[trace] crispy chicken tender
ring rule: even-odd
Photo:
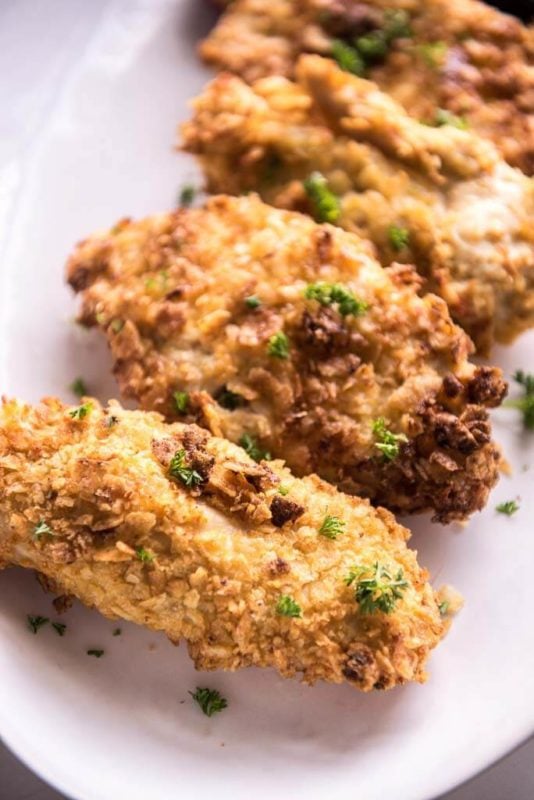
[[[59,400],[47,399],[35,408],[6,400],[0,411],[0,562],[37,569],[56,585],[107,616],[123,618],[166,633],[175,644],[184,638],[197,668],[234,670],[251,665],[276,668],[285,677],[300,675],[307,684],[320,680],[340,683],[346,680],[361,690],[386,689],[412,680],[424,682],[427,655],[443,636],[449,624],[442,620],[426,571],[417,566],[416,554],[405,546],[410,533],[385,510],[372,508],[366,500],[344,496],[315,476],[297,479],[279,462],[256,464],[239,448],[192,425],[166,425],[158,414],[124,410],[115,402],[103,411],[94,400],[88,414],[79,420]],[[404,584],[386,610],[362,608],[346,578],[355,567],[368,567],[373,574],[375,563]],[[171,476],[172,458],[178,450],[199,480],[191,485]],[[326,514],[337,515],[344,526],[338,542],[319,534]],[[283,616],[276,609],[284,596],[300,606],[300,617]],[[289,489],[286,497],[277,492],[282,482]]]
[[[274,74],[293,77],[298,56],[306,52],[332,56],[341,41],[355,49],[350,66],[373,80],[417,118],[433,121],[440,108],[464,116],[475,131],[493,140],[508,162],[531,175],[534,170],[534,28],[524,26],[518,20],[476,0],[374,0],[367,2],[339,0],[234,0],[200,48],[200,53],[207,62],[240,75],[249,82]]]
[[[482,507],[497,478],[499,455],[493,443],[486,408],[499,404],[506,388],[498,368],[476,367],[466,360],[472,346],[467,336],[451,322],[445,303],[435,295],[417,296],[418,278],[412,267],[397,264],[386,270],[372,257],[367,243],[341,229],[314,223],[308,216],[269,207],[254,196],[212,198],[204,209],[186,209],[136,222],[125,220],[110,231],[81,242],[68,263],[68,280],[82,294],[81,323],[100,326],[107,334],[122,395],[135,398],[144,409],[157,410],[169,418],[191,420],[234,442],[245,441],[251,451],[258,447],[284,459],[298,476],[314,472],[348,492],[371,498],[374,502],[404,513],[432,510],[437,521],[463,519]]]
[[[279,77],[263,79],[250,87],[237,77],[221,74],[194,102],[194,118],[182,127],[184,148],[199,157],[210,191],[236,193],[256,189],[266,201],[281,207],[315,211],[306,191],[306,179],[318,170],[340,201],[337,224],[372,240],[384,266],[395,260],[414,264],[425,281],[424,288],[443,296],[455,320],[471,335],[479,352],[487,355],[494,340],[506,344],[534,323],[534,181],[504,162],[491,144],[472,133],[449,125],[435,128],[417,122],[372,83],[343,72],[330,59],[306,55],[299,60],[296,84]],[[406,232],[401,243],[391,236],[395,229]]]

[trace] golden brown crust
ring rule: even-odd
[[[185,424],[166,425],[158,414],[127,411],[114,402],[103,411],[95,400],[84,419],[72,419],[69,408],[50,398],[34,408],[6,400],[0,410],[0,561],[37,569],[57,586],[110,617],[120,617],[166,633],[175,643],[184,638],[197,668],[234,670],[249,665],[275,668],[284,676],[300,675],[307,683],[323,680],[340,683],[346,680],[359,689],[388,688],[411,680],[424,681],[426,658],[448,628],[439,615],[436,596],[406,543],[409,533],[384,509],[374,510],[366,500],[346,497],[314,476],[296,480],[280,462],[257,465],[238,447]],[[363,613],[345,579],[352,567],[379,562],[396,575],[399,569],[408,585],[390,612]],[[178,448],[187,451],[187,463],[202,471],[202,481],[191,489],[169,475],[169,455]],[[277,528],[270,512],[282,481],[289,493],[283,498],[303,508],[298,517]],[[339,540],[327,539],[318,532],[327,512],[345,522]],[[287,618],[276,613],[277,602],[286,594],[301,607],[301,618]],[[44,522],[50,531],[35,538],[35,526]]]
[[[393,40],[384,57],[369,64],[366,74],[407,109],[416,119],[433,120],[439,108],[465,116],[474,130],[494,141],[507,161],[530,175],[534,172],[534,29],[526,27],[514,18],[475,0],[376,0],[358,3],[336,0],[236,0],[225,12],[210,35],[201,45],[200,53],[207,62],[240,75],[250,83],[267,75],[294,76],[295,63],[301,53],[331,54],[333,39],[343,39],[352,45],[354,38],[383,28],[385,14],[401,9],[410,16],[411,35]]]
[[[498,405],[506,389],[498,369],[476,368],[466,360],[472,346],[463,332],[452,323],[443,301],[433,295],[418,296],[406,266],[384,270],[371,256],[367,243],[341,229],[317,224],[305,216],[272,208],[250,196],[241,198],[215,197],[202,209],[191,209],[120,225],[80,244],[68,263],[68,277],[75,288],[83,286],[80,320],[87,325],[99,325],[106,333],[115,363],[114,371],[124,396],[137,399],[142,408],[158,410],[171,419],[181,417],[172,396],[176,390],[189,392],[186,418],[236,442],[246,433],[276,457],[284,458],[297,475],[314,472],[349,491],[369,497],[377,503],[402,512],[431,510],[440,522],[465,518],[482,507],[497,478],[499,455],[491,440],[486,408]],[[364,313],[342,315],[337,306],[326,306],[305,297],[306,286],[319,281],[340,284],[368,307]],[[383,416],[394,433],[407,437],[397,458],[387,463],[377,446],[372,423]],[[280,333],[287,337],[287,358],[270,353],[270,341]],[[262,305],[249,308],[246,297],[256,295]],[[223,401],[230,390],[238,402]]]
[[[415,264],[424,281],[423,288],[443,296],[455,320],[471,335],[479,352],[487,355],[495,339],[506,344],[534,323],[534,182],[503,162],[492,145],[474,134],[448,125],[436,128],[418,123],[371,83],[340,70],[331,60],[307,55],[297,63],[297,84],[281,78],[264,79],[249,87],[237,77],[221,74],[194,103],[195,115],[182,129],[185,149],[197,155],[206,174],[209,190],[239,194],[252,189],[260,192],[264,200],[279,207],[314,211],[306,195],[304,181],[313,171],[320,171],[340,200],[339,225],[373,241],[385,267],[395,260]],[[389,236],[391,227],[401,227],[409,233],[409,242],[395,250]]]

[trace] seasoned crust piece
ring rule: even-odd
[[[475,131],[494,142],[508,162],[532,176],[534,169],[534,28],[524,26],[516,19],[476,0],[373,0],[369,3],[345,0],[234,0],[200,48],[201,55],[208,63],[241,75],[248,83],[271,74],[294,78],[296,60],[301,53],[314,53],[331,57],[339,39],[352,47],[361,35],[375,45],[374,57],[364,58],[363,73],[398,101],[416,118],[432,121],[440,108],[464,116]],[[391,23],[391,14],[402,14],[403,22],[381,53],[376,50],[376,42]]]
[[[440,618],[436,597],[412,551],[405,547],[409,534],[385,509],[373,509],[368,501],[345,496],[315,476],[297,479],[279,462],[256,464],[239,448],[192,425],[166,425],[158,414],[124,410],[113,401],[105,411],[92,400],[92,410],[82,419],[74,419],[60,400],[48,399],[33,407],[5,400],[0,410],[0,562],[36,569],[68,593],[111,618],[120,617],[166,633],[174,643],[184,638],[197,668],[234,670],[251,665],[274,668],[287,677],[298,675],[309,684],[321,679],[336,683],[347,681],[363,691],[425,680],[425,661],[449,625]],[[373,566],[376,562],[407,584],[389,612],[364,613],[345,579],[355,566]],[[186,449],[188,465],[209,464],[200,483],[190,488],[169,475],[169,454]],[[289,491],[286,497],[303,509],[298,518],[280,529],[270,515],[282,481]],[[327,510],[345,522],[340,540],[328,539],[318,533]],[[276,613],[278,600],[286,595],[300,606],[301,618],[287,618]],[[34,536],[39,522],[50,532]]]
[[[443,296],[455,320],[471,335],[479,352],[487,355],[494,340],[506,344],[534,323],[534,181],[503,162],[491,144],[470,132],[449,125],[437,128],[418,123],[372,83],[343,72],[329,59],[306,55],[299,60],[296,84],[278,77],[261,80],[250,87],[235,76],[219,75],[194,102],[194,118],[182,127],[184,148],[199,157],[210,191],[240,194],[251,189],[276,206],[314,212],[314,207],[306,192],[306,179],[319,170],[340,202],[337,224],[373,241],[382,263],[388,266],[393,260],[414,264],[424,281],[423,288]],[[408,233],[408,240],[399,243],[391,239],[391,230],[400,228]]]
[[[369,497],[376,503],[400,512],[432,511],[439,522],[465,518],[482,507],[497,478],[499,454],[491,439],[487,408],[498,405],[506,389],[499,369],[476,367],[467,361],[472,343],[452,322],[443,301],[434,295],[417,296],[417,275],[405,264],[383,269],[370,253],[367,243],[337,227],[318,225],[305,215],[274,209],[253,196],[237,198],[213,197],[203,209],[185,209],[135,222],[124,221],[110,231],[81,242],[68,262],[68,280],[83,297],[79,320],[89,326],[98,325],[107,335],[114,361],[114,371],[124,396],[134,398],[145,409],[157,410],[170,419],[183,417],[235,442],[248,435],[259,448],[285,460],[298,476],[315,472],[348,492]],[[339,286],[360,308],[343,315],[338,304],[325,304],[305,296],[309,284]],[[398,456],[386,461],[372,426],[382,417],[398,444]],[[176,391],[189,393],[180,409],[173,396]]]

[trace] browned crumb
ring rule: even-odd
[[[314,53],[332,57],[334,42],[341,40],[352,46],[356,38],[385,30],[388,24],[388,16],[395,12],[408,14],[409,30],[390,41],[383,55],[367,61],[365,74],[406,108],[416,118],[433,121],[441,108],[466,118],[473,130],[495,142],[508,162],[529,174],[534,173],[534,28],[524,26],[516,19],[476,0],[373,0],[369,2],[350,2],[344,0],[236,0],[227,9],[212,32],[200,47],[201,56],[211,64],[238,74],[250,82],[269,75],[293,76],[298,56],[303,53]]]
[[[295,84],[279,77],[260,80],[249,87],[235,76],[219,75],[194,102],[194,118],[182,127],[184,148],[198,156],[210,190],[238,194],[255,189],[271,205],[318,214],[318,209],[305,188],[317,170],[340,205],[333,222],[372,241],[383,265],[415,263],[423,290],[435,292],[445,299],[454,319],[471,335],[479,353],[488,354],[494,342],[508,343],[534,323],[534,181],[503,162],[495,148],[472,132],[449,125],[434,127],[419,123],[373,84],[339,69],[332,60],[306,55],[297,63]],[[403,276],[410,281],[409,267]]]
[[[73,419],[70,408],[51,398],[34,407],[6,400],[0,409],[0,562],[38,570],[53,582],[110,618],[122,618],[166,633],[174,643],[184,638],[197,668],[233,670],[251,665],[274,668],[287,677],[298,675],[309,684],[321,679],[336,683],[347,681],[363,691],[425,680],[425,661],[448,627],[440,615],[435,594],[406,544],[409,534],[385,509],[373,509],[368,501],[346,496],[315,476],[296,480],[280,462],[257,465],[240,448],[187,424],[166,425],[158,414],[124,410],[115,402],[103,411],[96,401],[84,419]],[[377,562],[404,585],[388,611],[364,612],[345,578],[358,565],[372,569]],[[196,444],[187,463],[191,468],[194,460],[212,465],[199,482],[190,485],[170,473],[164,442],[176,452],[184,451],[193,440]],[[298,518],[281,529],[274,525],[270,510],[280,484],[291,482],[291,500],[304,510]],[[326,508],[346,522],[342,541],[331,541],[317,533]],[[289,597],[301,609],[298,617],[281,616],[277,610],[281,597]],[[36,539],[33,529],[42,520],[51,532]],[[139,547],[153,555],[149,563],[137,558]],[[273,560],[287,565],[287,569],[271,572]]]
[[[400,512],[433,511],[436,521],[462,520],[484,505],[498,474],[499,453],[492,441],[487,409],[499,404],[506,389],[499,369],[469,364],[470,340],[451,320],[444,302],[434,295],[418,296],[412,268],[396,265],[386,270],[373,258],[368,244],[341,229],[317,224],[304,215],[273,209],[250,196],[241,198],[213,197],[204,209],[188,209],[129,223],[81,242],[68,264],[69,281],[76,289],[83,274],[81,321],[105,330],[115,363],[114,370],[124,396],[135,398],[143,408],[161,411],[166,417],[198,422],[215,434],[246,445],[258,460],[270,454],[284,459],[299,476],[314,472],[345,490]],[[235,513],[253,510],[258,522],[272,513],[256,495],[258,488],[266,490],[269,473],[259,467],[244,476],[211,476],[223,497],[237,495]],[[341,286],[357,304],[355,313],[342,313],[336,304],[325,305],[306,296],[307,287],[319,281]],[[203,458],[201,431],[187,438],[185,450],[203,479],[212,468]],[[399,448],[385,455],[373,425],[381,418]],[[166,442],[155,444],[157,456],[168,463],[173,454]],[[175,391],[187,392],[187,411],[177,409]],[[253,294],[261,303],[252,309],[245,300]],[[235,402],[222,402],[230,391]]]

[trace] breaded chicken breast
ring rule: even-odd
[[[366,500],[347,497],[313,475],[297,480],[279,461],[256,463],[241,449],[192,425],[166,425],[158,414],[124,410],[114,402],[105,411],[87,397],[79,408],[70,408],[51,398],[34,407],[5,400],[0,411],[0,562],[36,569],[61,588],[111,618],[119,617],[166,633],[174,643],[184,638],[197,668],[234,670],[247,666],[273,667],[286,677],[298,675],[309,684],[321,679],[336,683],[347,681],[361,690],[386,689],[412,680],[424,682],[426,659],[449,625],[441,618],[436,596],[406,542],[410,534],[384,509],[373,509]]]
[[[334,58],[345,70],[370,78],[400,103],[415,117],[432,122],[444,111],[464,117],[476,132],[493,140],[508,162],[531,175],[534,170],[534,29],[525,27],[520,21],[476,0],[372,0],[365,2],[345,0],[235,0],[228,8],[210,35],[201,45],[200,53],[207,62],[240,75],[249,82],[273,73],[293,78],[297,58],[302,53],[316,53]]]
[[[436,127],[420,124],[373,84],[339,69],[332,60],[314,56],[303,56],[297,67],[297,84],[278,77],[263,79],[251,86],[228,74],[217,77],[194,102],[194,118],[182,127],[184,147],[199,157],[210,191],[236,193],[257,189],[265,200],[277,206],[305,210],[372,240],[383,265],[396,261],[414,264],[424,280],[423,289],[443,296],[455,320],[471,335],[479,352],[487,354],[494,340],[506,344],[534,323],[534,181],[504,162],[490,142],[456,126],[459,121],[445,117],[446,126]]]
[[[283,457],[297,476],[314,472],[347,491],[402,513],[431,510],[438,521],[462,520],[484,505],[498,472],[499,454],[491,439],[487,408],[499,404],[506,388],[497,368],[476,367],[467,360],[472,346],[466,335],[452,323],[444,301],[433,295],[417,296],[418,278],[412,267],[396,264],[385,270],[372,256],[367,243],[339,228],[317,224],[305,215],[274,209],[253,196],[234,198],[213,197],[204,208],[181,210],[135,222],[126,221],[79,244],[68,264],[68,281],[82,296],[81,323],[100,326],[108,338],[121,391],[147,409],[160,411],[169,419],[193,421],[234,442],[241,442],[256,458]]]

